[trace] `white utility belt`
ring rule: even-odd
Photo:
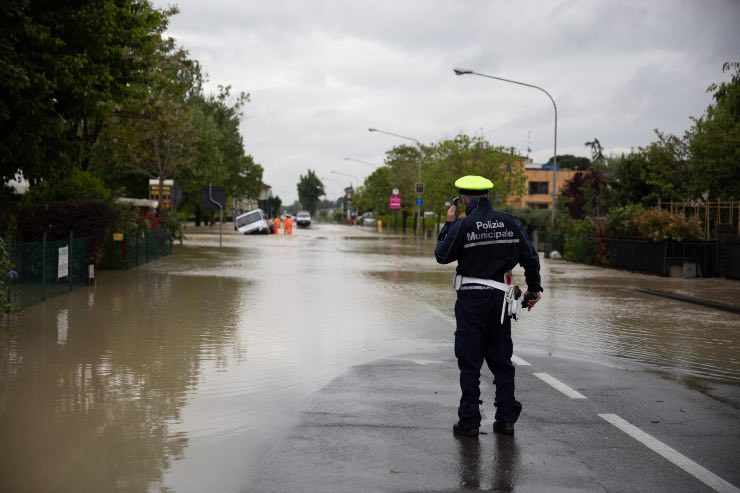
[[[463,286],[472,285],[480,285],[503,291],[505,295],[501,315],[501,323],[503,324],[505,315],[511,316],[514,320],[518,320],[521,310],[521,305],[515,296],[515,290],[513,285],[509,285],[504,283],[489,279],[477,278],[459,275],[455,275],[453,279],[453,286],[456,291],[463,289]]]

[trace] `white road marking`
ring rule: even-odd
[[[740,493],[739,489],[688,458],[615,414],[599,414],[597,415],[616,427],[685,471],[701,481],[708,486],[718,492],[726,493]]]
[[[518,366],[532,366],[527,362],[519,357],[515,355],[512,355],[511,359],[512,363],[513,363]]]
[[[533,375],[539,378],[572,399],[586,399],[586,396],[585,396],[573,389],[551,376],[545,373],[533,373]]]

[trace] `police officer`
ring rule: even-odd
[[[480,372],[484,359],[493,374],[496,387],[494,404],[496,408],[493,432],[512,436],[522,405],[514,397],[514,383],[515,369],[511,361],[513,348],[509,310],[522,300],[514,300],[513,287],[505,284],[505,274],[518,264],[524,266],[527,291],[524,295],[529,310],[541,299],[540,268],[538,256],[520,222],[510,214],[493,210],[487,194],[494,184],[489,180],[479,176],[464,176],[455,182],[466,213],[464,219],[457,219],[457,203],[452,204],[447,213],[447,220],[439,235],[435,253],[438,263],[445,264],[458,260],[455,279],[457,293],[456,310],[455,352],[460,372],[461,397],[458,412],[459,421],[453,426],[454,434],[477,437],[481,421],[480,406]]]

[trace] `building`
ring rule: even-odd
[[[511,201],[510,204],[519,208],[542,209],[551,209],[553,199],[552,194],[552,175],[553,173],[551,165],[527,165],[524,171],[525,177],[524,194],[516,201]],[[558,195],[567,182],[573,178],[577,171],[558,168],[556,176],[556,183]]]

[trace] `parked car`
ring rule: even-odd
[[[300,227],[306,228],[311,226],[311,214],[307,211],[299,211],[296,216],[296,224]]]
[[[269,234],[271,229],[262,210],[260,209],[256,209],[237,216],[234,222],[235,229],[242,234]]]
[[[360,223],[363,227],[364,226],[374,227],[376,223],[376,216],[374,212],[365,212],[367,213],[363,213],[360,217]]]

